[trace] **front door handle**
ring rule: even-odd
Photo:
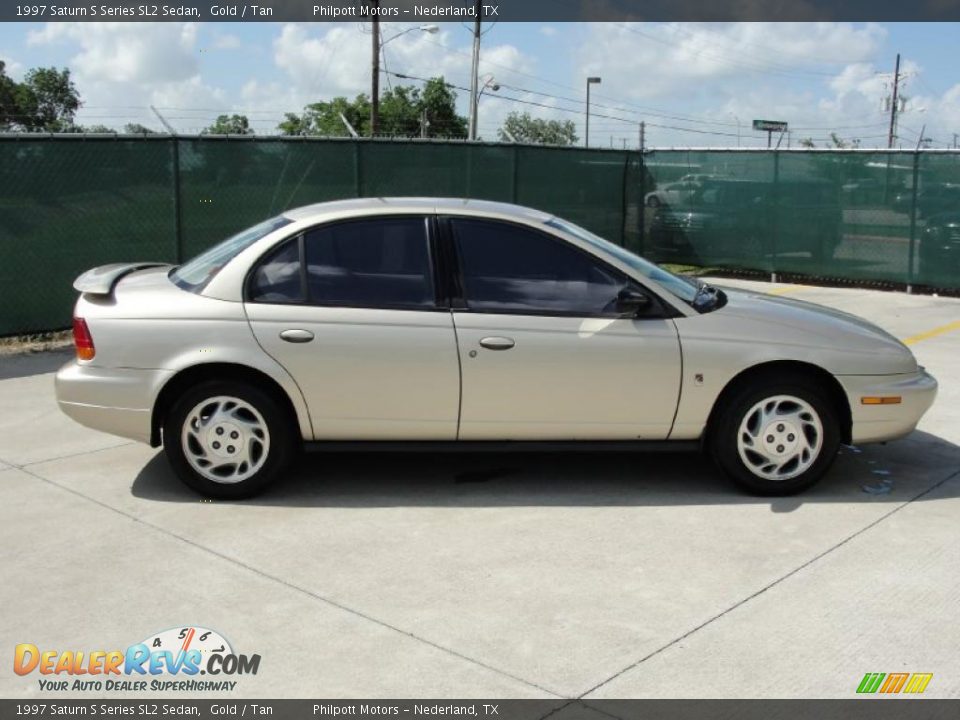
[[[478,343],[483,347],[488,349],[501,351],[510,349],[515,346],[515,342],[513,339],[504,337],[484,337]]]
[[[308,330],[300,329],[287,329],[279,333],[280,338],[285,341],[295,343],[304,343],[309,342],[314,339],[314,334]]]

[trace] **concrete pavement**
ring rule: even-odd
[[[960,595],[960,423],[959,330],[928,334],[960,319],[960,300],[889,293],[719,281],[769,290],[859,313],[912,343],[918,357],[941,381],[940,397],[915,434],[899,443],[844,450],[826,480],[799,497],[769,500],[742,495],[718,476],[706,459],[693,455],[307,456],[285,484],[253,502],[204,502],[177,482],[158,451],[76,426],[55,408],[50,370],[61,358],[0,358],[0,578],[0,650],[11,655],[17,642],[53,649],[121,649],[165,628],[196,625],[217,629],[241,652],[262,655],[259,674],[240,678],[234,697],[852,697],[864,672],[934,672],[929,697],[960,697],[960,632],[956,628],[955,598]],[[0,665],[0,697],[53,697],[38,688],[37,675],[16,676],[9,661]]]

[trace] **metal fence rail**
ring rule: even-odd
[[[612,240],[661,261],[880,280],[960,288],[960,264],[949,251],[956,228],[947,221],[960,207],[952,189],[960,186],[960,153],[673,150],[639,152],[454,142],[278,138],[134,136],[17,136],[0,136],[0,336],[68,327],[75,294],[70,284],[79,273],[97,264],[133,260],[180,262],[238,230],[291,207],[328,200],[362,196],[427,196],[468,197],[513,202],[560,214]]]

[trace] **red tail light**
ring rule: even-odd
[[[95,354],[95,350],[94,343],[85,319],[76,317],[73,320],[73,334],[77,357],[79,360],[90,360],[94,358]]]

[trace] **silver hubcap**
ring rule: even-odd
[[[740,458],[748,469],[755,475],[766,480],[781,481],[793,478],[803,473],[815,462],[821,451],[823,440],[823,427],[820,417],[810,404],[796,397],[779,394],[756,403],[745,415],[738,430],[737,445]]]
[[[266,423],[262,416],[252,405],[238,398],[227,396],[216,396],[198,403],[187,416],[182,428],[181,441],[185,456],[192,468],[204,477],[215,482],[228,484],[240,482],[252,476],[263,466],[269,452],[270,438]]]

